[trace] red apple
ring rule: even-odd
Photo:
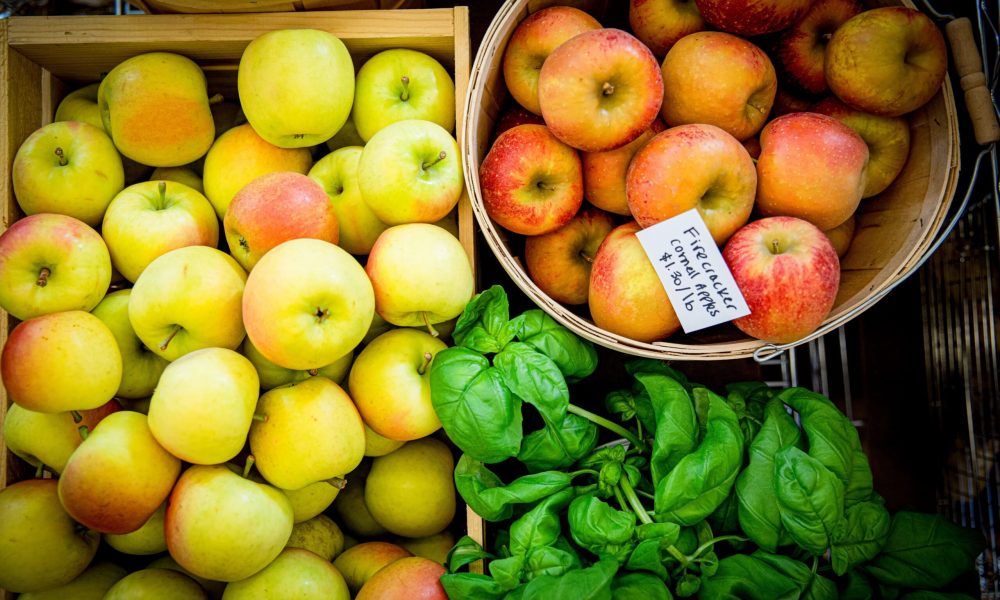
[[[696,0],[697,5],[705,21],[724,31],[744,36],[754,36],[779,31],[788,27],[793,23],[809,8],[813,0]]]
[[[277,172],[263,175],[253,180],[236,193],[225,215],[224,224],[225,235],[232,254],[248,273],[266,252],[285,241],[302,238],[320,239],[336,244],[339,238],[339,230],[336,215],[323,187],[308,176],[294,172]]]
[[[907,7],[895,6],[866,11],[850,19],[835,32],[827,47],[825,74],[831,91],[847,104],[864,111],[885,116],[899,116],[912,111],[927,103],[939,90],[947,72],[947,55],[943,36],[932,20],[921,12]]]
[[[549,54],[564,42],[580,33],[601,28],[601,23],[585,12],[569,6],[554,6],[537,12],[524,19],[517,27],[511,37],[504,52],[503,65],[504,79],[508,90],[516,101],[529,111],[541,115],[538,93],[538,80],[540,71]]]
[[[769,117],[772,120],[783,115],[796,112],[806,112],[810,110],[811,106],[811,102],[794,94],[783,88],[779,87],[776,93],[774,102]]]
[[[555,300],[568,304],[583,304],[587,303],[591,268],[595,256],[600,245],[614,226],[612,218],[605,212],[592,208],[583,208],[574,218],[561,228],[546,234],[528,237],[525,242],[524,259],[529,274],[538,287]]]
[[[626,181],[629,208],[639,225],[645,228],[694,208],[698,210],[717,244],[722,244],[749,219],[753,207],[757,181],[753,160],[740,142],[721,129],[712,125],[692,124],[669,129],[657,135],[638,152],[630,164]]]
[[[703,123],[718,126],[740,141],[758,133],[763,126],[771,109],[776,91],[776,75],[771,61],[761,49],[750,42],[736,36],[720,32],[698,32],[681,39],[668,52],[662,64],[664,94],[661,115],[665,122],[671,126],[694,123]]]
[[[839,259],[830,241],[823,232],[808,222],[792,217],[773,217],[754,221],[735,233],[724,249],[723,256],[752,313],[733,321],[734,325],[749,336],[775,343],[789,343],[800,339],[818,328],[831,310],[838,291],[840,272]]]
[[[356,596],[357,600],[449,600],[439,580],[446,571],[441,564],[423,557],[408,557],[391,563],[374,574],[364,585]]]
[[[906,117],[895,117],[879,116],[854,109],[831,97],[816,104],[812,111],[833,117],[848,126],[861,136],[867,145],[870,153],[867,184],[861,198],[867,198],[881,193],[894,181],[904,167],[909,157],[910,141],[910,130]]]
[[[513,232],[528,235],[544,234],[564,226],[576,213],[584,200],[580,158],[577,152],[557,139],[545,126],[528,124],[514,127],[497,138],[480,167],[480,176],[484,205],[489,216],[501,226]]]
[[[761,148],[759,138],[753,137],[742,142],[743,145],[751,157],[751,158],[755,160],[759,158],[761,152]]]
[[[651,342],[663,339],[680,329],[680,323],[652,263],[648,259],[635,233],[640,230],[640,226],[633,221],[616,228],[610,232],[599,248],[591,269],[589,296],[589,308],[594,322],[597,326],[615,334],[643,342]]]
[[[629,24],[636,36],[658,57],[664,56],[671,46],[684,36],[705,29],[705,24],[696,4],[689,0],[629,0]]]
[[[544,121],[540,115],[531,112],[518,105],[513,105],[504,111],[498,119],[494,128],[494,140],[506,131],[518,125],[527,124],[533,124],[544,125]]]
[[[625,186],[626,173],[633,156],[656,134],[667,128],[660,119],[655,119],[650,127],[634,140],[619,148],[602,152],[586,152],[581,154],[585,197],[590,203],[601,209],[621,215],[629,215]]]
[[[866,185],[869,154],[865,141],[849,127],[831,117],[809,112],[785,115],[769,123],[760,136],[762,151],[757,163],[758,182],[757,193],[757,208],[763,216],[793,216],[807,220],[821,229],[830,229],[842,223],[856,211]]]
[[[863,10],[858,0],[816,0],[801,18],[790,28],[781,34],[773,54],[775,61],[788,76],[791,81],[807,92],[820,95],[828,90],[824,71],[826,47],[834,32],[845,22]]]
[[[663,82],[656,57],[642,42],[627,32],[617,29],[601,29],[582,33],[556,48],[546,60],[539,75],[538,92],[542,116],[552,133],[566,144],[584,151],[603,151],[619,147],[633,140],[650,127],[663,102]]]

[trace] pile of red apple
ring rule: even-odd
[[[11,169],[16,200],[25,215],[0,236],[0,307],[18,320],[0,355],[3,383],[12,402],[2,426],[6,446],[39,472],[0,491],[0,589],[70,598],[206,598],[206,588],[230,598],[401,598],[416,590],[444,599],[438,582],[456,508],[451,449],[435,435],[441,426],[430,402],[429,364],[445,345],[434,325],[446,330],[475,292],[472,269],[450,216],[462,192],[462,170],[455,137],[454,81],[434,57],[400,48],[377,53],[355,73],[351,55],[338,37],[320,30],[271,31],[249,43],[238,69],[239,105],[212,100],[200,65],[181,55],[154,51],[124,60],[100,82],[67,96],[52,122],[31,134],[20,147]],[[131,574],[111,563],[93,563],[99,549],[150,558],[127,563],[149,565]],[[393,543],[359,544],[331,562],[346,545],[333,513],[351,535],[391,538]]]
[[[750,337],[781,343],[796,341],[814,331],[832,310],[840,282],[840,259],[849,249],[859,204],[887,189],[908,161],[910,133],[906,115],[924,105],[939,91],[948,66],[943,36],[928,16],[903,6],[865,10],[857,0],[698,0],[694,2],[630,0],[628,18],[632,31],[603,27],[593,16],[571,6],[556,6],[533,13],[516,27],[503,54],[503,76],[514,105],[498,119],[495,139],[479,170],[484,208],[497,225],[525,237],[523,258],[529,276],[544,293],[566,305],[587,305],[595,326],[644,343],[669,338],[681,324],[634,232],[696,208],[725,258],[752,313],[733,322]]]

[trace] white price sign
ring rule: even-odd
[[[685,332],[689,333],[749,315],[750,311],[704,221],[696,208],[635,233],[650,261],[653,265]]]

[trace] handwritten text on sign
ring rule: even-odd
[[[692,332],[748,315],[750,311],[704,221],[696,208],[639,231],[636,235],[655,269],[685,332]]]

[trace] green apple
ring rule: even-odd
[[[201,348],[216,347],[232,349],[238,348],[245,335],[241,314],[241,304],[247,276],[237,262],[229,255],[217,249],[204,246],[189,246],[170,251],[154,259],[136,280],[129,303],[129,319],[137,335],[150,350],[168,360],[174,360],[187,353]]]
[[[313,377],[304,381],[272,389],[261,396],[257,406],[257,414],[263,417],[250,426],[249,442],[259,472],[268,482],[282,489],[296,490],[317,482],[343,476],[358,466],[363,457],[365,445],[363,422],[352,400],[340,386],[322,377]]]
[[[33,411],[12,403],[6,413],[3,423],[3,440],[10,451],[34,467],[45,466],[57,473],[62,473],[69,458],[83,440],[83,436],[88,434],[105,416],[122,409],[118,402],[112,400],[100,407],[92,410],[79,411],[80,423],[76,422],[71,412],[45,413]]]
[[[0,588],[13,592],[32,592],[66,584],[81,574],[91,562],[98,548],[100,536],[89,532],[79,532],[76,524],[63,508],[57,494],[57,481],[52,479],[31,479],[15,483],[0,491]]]
[[[52,413],[96,408],[111,400],[119,386],[122,375],[122,358],[113,334],[101,320],[89,313],[81,311],[67,311],[39,316],[19,323],[10,334],[0,356],[0,375],[10,398],[23,407],[35,411]]]
[[[98,92],[98,101],[105,129],[122,155],[142,164],[155,167],[180,166],[193,162],[205,154],[214,140],[214,123],[210,107],[205,75],[197,64],[188,58],[177,54],[162,52],[151,52],[131,57],[116,65],[101,81]]]
[[[195,190],[201,194],[204,194],[203,182],[201,176],[192,169],[190,166],[166,167],[159,167],[155,168],[149,177],[150,181],[158,181],[160,180],[171,181],[183,184]]]
[[[372,457],[383,456],[401,447],[405,442],[391,439],[384,437],[373,430],[366,423],[365,428],[365,456]]]
[[[358,183],[364,200],[380,220],[391,225],[416,222],[432,223],[445,217],[456,205],[463,191],[463,174],[458,144],[449,132],[436,123],[424,120],[406,120],[393,123],[379,130],[365,145],[358,168]]]
[[[144,269],[156,258],[172,250],[188,246],[204,246],[215,247],[218,243],[219,225],[211,205],[203,195],[189,186],[172,181],[159,180],[139,183],[128,187],[119,193],[109,206],[102,225],[102,235],[108,247],[114,267],[129,281],[135,282]]]
[[[180,461],[160,446],[150,432],[145,415],[131,411],[118,411],[106,417],[83,442],[71,456],[59,480],[59,498],[68,513],[81,524],[101,532],[121,534],[135,531],[148,521],[169,495],[180,471]]]
[[[76,600],[103,600],[107,591],[118,581],[126,575],[127,571],[122,567],[110,562],[100,562],[89,567],[80,575],[66,584],[36,592],[30,592],[19,595],[18,600],[65,600],[69,598]]]
[[[197,582],[207,593],[209,598],[216,600],[221,598],[225,588],[226,583],[197,576],[180,566],[168,553],[147,564],[147,569],[167,569],[179,572],[189,577]]]
[[[455,516],[454,460],[448,446],[435,438],[424,438],[409,442],[399,449],[387,455],[373,459],[371,469],[365,484],[365,503],[373,518],[390,532],[407,537],[422,537],[435,534],[445,529]]]
[[[223,219],[233,198],[244,186],[262,175],[279,172],[307,173],[312,165],[311,152],[306,148],[281,148],[266,141],[248,124],[242,124],[231,129],[219,137],[212,146],[205,158],[203,181],[206,196],[211,203],[219,219]]]
[[[164,526],[166,505],[162,504],[144,524],[137,530],[123,534],[107,534],[103,537],[106,543],[119,552],[132,555],[149,555],[161,553],[166,551],[166,544],[164,534]]]
[[[113,585],[104,597],[104,600],[207,600],[207,596],[204,590],[191,578],[177,571],[166,569],[144,569],[130,574]]]
[[[94,126],[103,131],[104,127],[97,102],[99,84],[95,83],[76,89],[65,96],[60,102],[56,110],[53,121],[57,122],[64,121],[81,121]]]
[[[410,49],[397,48],[383,51],[368,59],[358,71],[355,84],[355,93],[352,116],[359,135],[363,140],[370,140],[375,133],[391,123],[409,119],[420,119],[435,122],[449,132],[455,127],[455,85],[450,75],[438,61],[425,53]]]
[[[307,550],[296,548],[290,548],[283,551],[272,563],[256,574],[244,580],[231,583],[226,587],[222,600],[285,600],[289,598],[300,600],[350,600],[351,596],[344,578],[336,568],[328,561]]]
[[[278,489],[242,477],[225,465],[206,466],[194,465],[181,475],[171,494],[166,516],[166,542],[171,556],[185,569],[198,576],[213,580],[230,582],[245,579],[261,570],[279,555],[290,536],[293,525],[293,513],[288,500]]]
[[[352,593],[356,593],[373,575],[384,567],[398,560],[412,556],[410,552],[395,544],[381,541],[373,541],[358,544],[344,551],[334,560],[334,564],[342,573]]]
[[[272,362],[262,355],[247,337],[242,344],[242,352],[255,368],[260,379],[260,387],[264,390],[269,390],[287,384],[300,382],[314,376],[321,376],[339,384],[344,380],[353,362],[354,354],[350,352],[332,363],[319,369],[303,370],[297,370],[287,369]]]
[[[375,302],[372,286],[364,270],[355,258],[339,247],[321,240],[297,239],[282,243],[264,255],[254,268],[247,281],[243,301],[243,319],[248,336],[256,348],[269,360],[281,366],[296,370],[319,369],[339,359],[353,350],[363,338],[372,320]]]
[[[128,399],[141,399],[151,395],[163,371],[168,363],[165,359],[151,352],[134,332],[128,316],[128,307],[132,289],[123,289],[108,294],[91,313],[98,318],[109,328],[117,343],[122,359],[122,374],[116,397]]]
[[[297,490],[280,490],[285,494],[292,506],[294,523],[299,523],[309,520],[323,513],[334,501],[339,494],[340,488],[327,481],[321,481],[306,486]]]
[[[392,440],[407,441],[425,437],[442,427],[430,398],[430,365],[434,355],[448,346],[427,332],[415,329],[403,328],[386,332],[367,345],[357,357],[349,375],[350,393],[366,425],[376,433]],[[385,392],[386,381],[392,381],[393,389],[391,395]]]
[[[364,255],[369,253],[376,239],[389,226],[378,218],[362,197],[358,182],[358,167],[363,150],[360,146],[347,146],[336,150],[319,160],[309,172],[309,176],[323,187],[335,211],[340,229],[338,246],[355,255]]]
[[[460,242],[444,229],[431,224],[413,223],[390,228],[379,237],[368,258],[366,270],[374,290],[376,310],[387,322],[400,326],[430,326],[453,318],[461,314],[474,292],[474,278],[469,260]]]
[[[349,116],[354,94],[354,66],[349,52],[341,40],[329,32],[312,29],[286,29],[270,31],[259,36],[244,49],[238,68],[237,81],[240,102],[247,120],[264,139],[279,147],[294,148],[313,146],[324,142],[338,132]]]
[[[67,216],[54,214],[38,214],[18,220],[0,235],[0,308],[21,320],[59,311],[93,309],[106,293],[111,279],[111,257],[102,238],[91,228],[79,220]]]
[[[344,147],[351,146],[364,146],[365,140],[361,138],[354,123],[353,119],[350,116],[344,124],[336,134],[325,142],[327,149],[331,152]]]
[[[447,529],[436,534],[419,538],[398,538],[395,542],[416,556],[427,558],[441,564],[446,564],[448,554],[454,546],[456,541],[454,535]]]
[[[14,194],[24,214],[54,213],[72,216],[94,227],[99,225],[109,203],[124,186],[124,172],[121,159],[111,140],[104,131],[84,122],[74,121],[62,121],[48,124],[32,133],[21,145],[15,156],[11,172]]]
[[[159,443],[172,454],[187,462],[197,464],[219,464],[234,458],[245,445],[260,390],[257,373],[250,361],[237,352],[224,348],[205,348],[188,353],[169,364],[163,373],[150,402],[148,418],[150,430]]]
[[[344,537],[340,527],[331,519],[324,515],[319,515],[311,519],[295,524],[288,542],[285,548],[300,548],[308,550],[327,561],[331,561],[343,551]]]
[[[336,497],[333,506],[341,524],[351,532],[363,538],[368,538],[377,536],[387,533],[387,530],[372,517],[365,503],[365,488],[368,469],[368,463],[362,463],[362,466],[346,476],[347,485]]]

